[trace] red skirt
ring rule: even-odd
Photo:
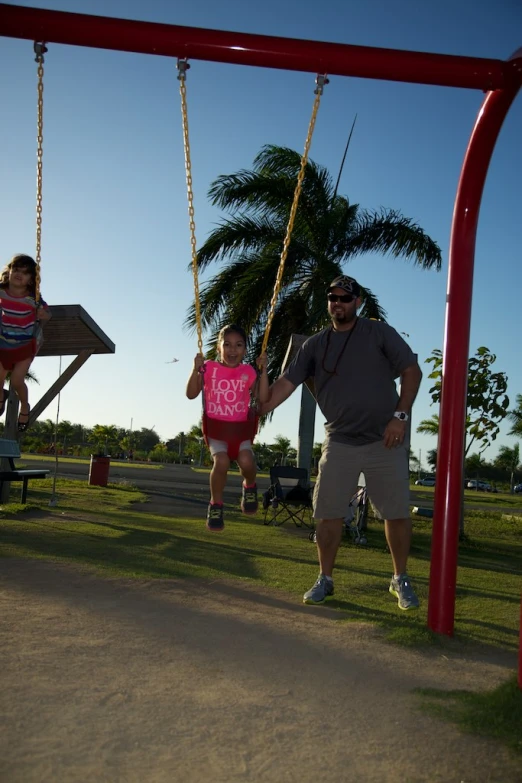
[[[8,371],[12,371],[17,363],[21,362],[30,358],[34,358],[35,354],[35,341],[31,340],[30,342],[12,349],[0,349],[0,362],[4,369]]]

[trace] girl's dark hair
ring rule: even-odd
[[[218,345],[223,342],[227,335],[234,333],[238,333],[245,343],[245,347],[247,344],[247,337],[245,331],[239,326],[235,324],[230,324],[223,327],[219,332],[217,341]]]
[[[19,268],[23,269],[31,274],[31,278],[28,284],[29,295],[33,297],[36,295],[36,261],[31,257],[24,254],[16,254],[11,260],[3,269],[0,274],[0,287],[7,288],[9,281],[9,275],[12,268]]]

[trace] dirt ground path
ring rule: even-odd
[[[371,627],[336,622],[337,613],[324,607],[304,607],[285,595],[239,583],[156,580],[148,582],[104,578],[72,567],[39,561],[3,560],[0,584],[1,618],[0,780],[4,783],[234,783],[238,781],[307,783],[357,781],[364,783],[519,783],[522,779],[522,764],[497,744],[461,734],[454,726],[426,716],[419,710],[415,687],[479,689],[501,683],[515,665],[514,655],[491,660],[401,650],[384,642]]]

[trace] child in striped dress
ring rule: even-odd
[[[29,256],[21,254],[13,257],[0,274],[0,415],[4,412],[9,393],[3,388],[8,372],[10,372],[10,383],[19,397],[20,409],[18,424],[19,431],[24,431],[28,426],[30,409],[25,377],[40,345],[40,323],[49,320],[51,316],[47,304],[41,299],[36,303],[36,262]]]

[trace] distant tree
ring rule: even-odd
[[[517,394],[516,399],[516,406],[513,410],[508,412],[507,417],[512,424],[512,428],[508,434],[522,439],[522,394]]]
[[[68,439],[73,435],[75,431],[73,426],[70,421],[64,420],[58,424],[57,433],[58,439],[61,444],[62,450],[64,454],[66,451]]]
[[[518,442],[512,449],[504,445],[500,447],[498,455],[494,461],[494,465],[504,470],[510,474],[510,492],[514,493],[515,477],[515,473],[521,468],[520,463],[520,448]]]
[[[428,464],[432,469],[434,471],[435,471],[437,463],[437,449],[432,449],[427,452],[427,457],[426,457]]]
[[[263,442],[255,441],[253,445],[253,449],[255,456],[257,464],[263,469],[269,468],[273,463],[274,458],[274,454],[270,446]]]
[[[112,425],[103,425],[97,424],[92,428],[91,435],[91,442],[98,453],[109,454],[115,446],[117,449],[118,439],[118,430],[116,426]]]
[[[479,477],[486,461],[482,459],[481,453],[474,453],[465,458],[465,467],[467,475],[475,475]]]
[[[135,438],[136,450],[145,452],[149,452],[160,442],[160,438],[157,432],[152,428],[142,428],[139,430],[135,431],[134,436]]]
[[[285,459],[286,464],[288,464],[295,465],[297,458],[297,450],[292,447],[288,449]]]
[[[289,439],[279,434],[271,446],[272,451],[280,457],[279,461],[281,465],[285,464],[286,457],[288,453],[291,446],[291,443]]]
[[[168,450],[165,443],[157,443],[154,447],[149,453],[149,458],[154,462],[166,462],[170,461],[169,457],[170,457]]]

